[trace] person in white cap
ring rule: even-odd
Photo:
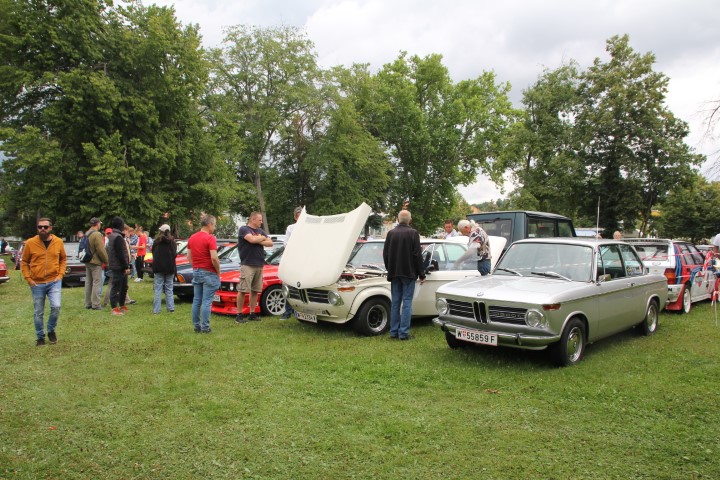
[[[152,248],[153,261],[152,262],[152,269],[154,277],[154,289],[153,314],[159,314],[161,310],[162,293],[165,293],[166,308],[168,312],[174,312],[174,303],[173,282],[176,271],[176,258],[177,250],[174,238],[170,234],[170,225],[164,224],[159,227],[157,235],[153,243]]]

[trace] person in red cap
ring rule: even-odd
[[[97,217],[90,218],[90,228],[85,234],[88,240],[90,252],[92,253],[92,257],[90,261],[85,264],[86,271],[85,286],[85,309],[101,310],[101,291],[104,280],[103,265],[108,264],[108,257],[105,245],[105,240],[104,236],[100,231],[102,223]]]

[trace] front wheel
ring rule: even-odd
[[[691,284],[686,284],[683,289],[682,306],[682,312],[686,313],[686,314],[690,312],[692,307],[691,294]]]
[[[647,336],[653,334],[657,330],[658,324],[658,305],[656,300],[652,300],[648,306],[645,318],[640,325],[641,331],[643,335]]]
[[[585,350],[586,342],[586,331],[585,324],[579,319],[575,318],[570,320],[563,331],[560,341],[551,346],[551,354],[556,365],[563,367],[577,364],[582,358]]]
[[[282,293],[280,285],[273,285],[264,290],[261,296],[260,305],[264,316],[265,315],[280,316],[285,312],[286,301]]]
[[[390,316],[390,303],[385,298],[371,298],[363,304],[353,322],[353,327],[356,332],[364,335],[373,336],[381,335],[389,330]]]

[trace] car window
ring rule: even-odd
[[[508,219],[495,219],[476,223],[489,235],[504,237],[509,245],[511,243],[512,225],[512,220]]]
[[[221,259],[226,259],[231,260],[235,262],[239,262],[240,260],[237,245],[228,248],[223,251],[217,256]]]
[[[383,252],[384,242],[369,242],[359,244],[357,249],[352,254],[348,262],[353,268],[359,268],[363,266],[379,267],[384,269]]]
[[[636,276],[643,275],[644,271],[644,267],[639,257],[633,248],[628,245],[618,245],[623,259],[626,276]]]
[[[634,247],[641,259],[641,260],[664,261],[668,260],[668,243],[648,244],[641,244],[633,243]]]
[[[591,280],[592,268],[592,248],[588,246],[550,243],[521,243],[512,245],[504,255],[492,275],[513,275],[520,274],[524,276],[533,276],[562,279],[557,275],[576,281],[586,282]]]
[[[682,243],[678,243],[678,245],[685,264],[690,265],[701,265],[705,262],[703,256],[699,253],[695,247],[689,244]]]
[[[619,245],[603,245],[600,249],[600,254],[598,257],[598,263],[597,268],[598,276],[610,274],[612,280],[619,278],[624,278],[626,275],[618,246]]]
[[[559,236],[562,237],[573,237],[575,236],[571,225],[570,222],[560,220],[559,222],[558,220],[558,226]]]
[[[555,222],[543,219],[533,218],[528,218],[528,238],[546,238],[557,237]]]
[[[274,251],[272,255],[266,259],[266,263],[272,265],[279,265],[282,258],[282,255],[284,251],[284,246],[283,246]]]

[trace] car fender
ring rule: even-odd
[[[385,297],[390,303],[391,299],[391,292],[389,287],[389,283],[386,287],[379,285],[369,287],[364,289],[356,295],[348,313],[348,321],[352,319],[365,301],[373,297]]]

